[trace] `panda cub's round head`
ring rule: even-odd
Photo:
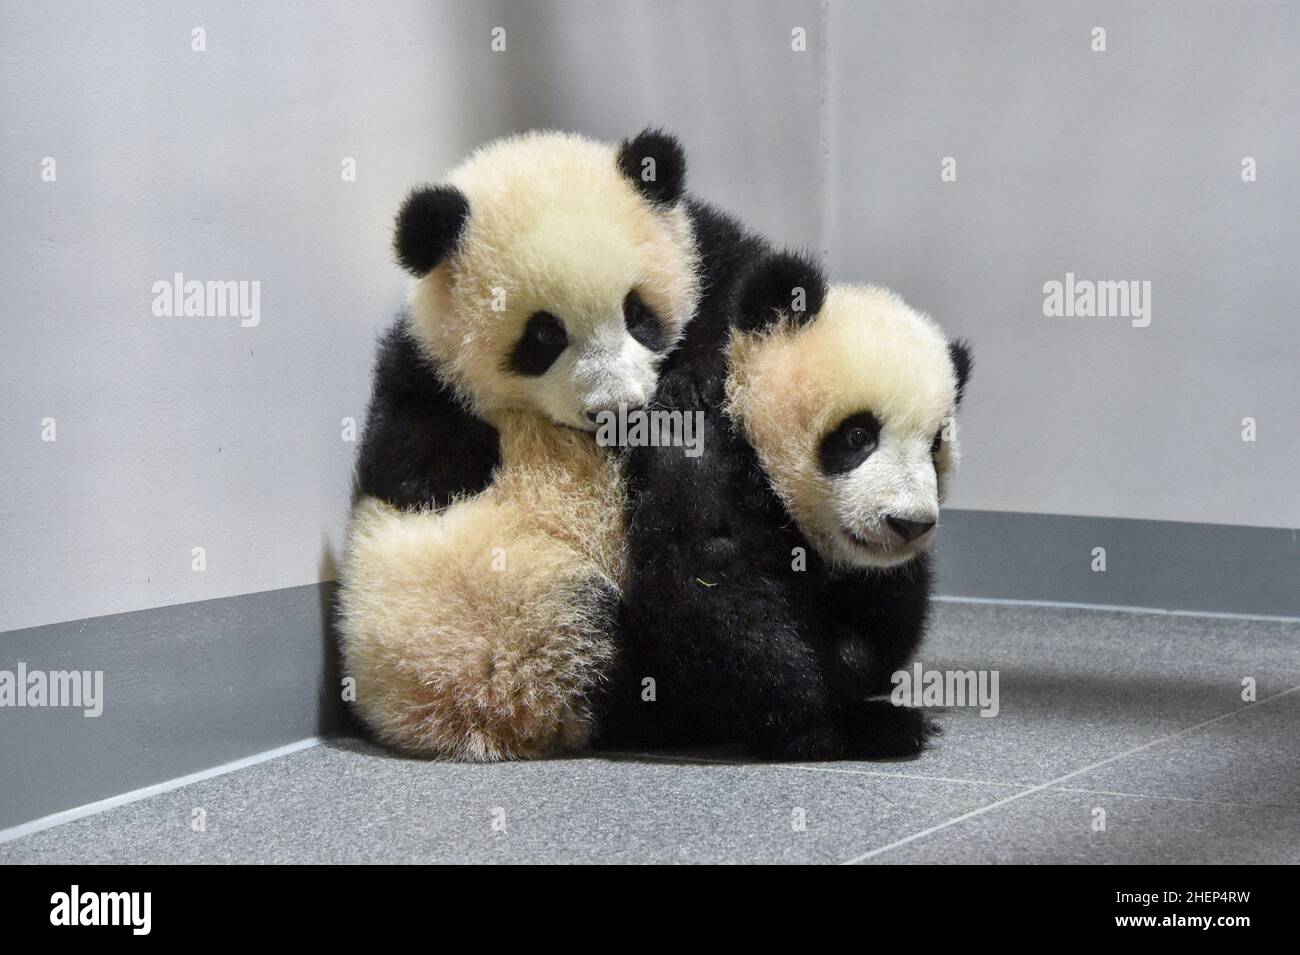
[[[679,338],[697,302],[697,255],[683,197],[685,162],[679,143],[662,132],[648,130],[616,147],[566,133],[538,132],[499,140],[479,150],[449,175],[447,184],[414,190],[397,216],[395,246],[399,262],[418,279],[411,294],[411,332],[443,376],[475,412],[488,417],[501,410],[533,410],[562,425],[594,432],[600,410],[644,406],[655,389],[660,358]]]
[[[893,292],[873,286],[827,285],[817,267],[799,255],[779,254],[760,261],[742,284],[729,353],[728,412],[744,431],[772,485],[802,533],[824,558],[837,565],[884,568],[904,563],[919,554],[933,539],[949,474],[957,459],[957,434],[954,416],[972,364],[965,344],[949,342],[929,317],[913,310]]]

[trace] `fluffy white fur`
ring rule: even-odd
[[[773,486],[801,530],[824,557],[840,564],[883,567],[905,562],[928,543],[932,533],[902,545],[886,524],[887,516],[920,521],[937,521],[947,473],[956,462],[956,379],[944,335],[929,317],[913,310],[896,294],[880,287],[832,285],[817,317],[801,329],[785,318],[766,334],[734,334],[730,347],[727,411],[743,428]],[[850,415],[870,411],[882,425],[878,447],[862,464],[847,474],[827,476],[819,465],[820,442]],[[931,455],[932,441],[942,428],[943,440],[937,460]]]
[[[407,751],[470,760],[536,757],[582,746],[588,735],[585,697],[611,653],[603,592],[621,586],[624,541],[622,479],[612,459],[585,434],[559,429],[534,413],[504,412],[499,417],[503,466],[487,491],[440,511],[406,512],[365,497],[354,512],[342,577],[341,615],[347,674],[357,679],[357,706],[364,719],[382,739]]]
[[[357,708],[381,739],[413,753],[472,760],[547,756],[581,746],[589,735],[586,696],[611,653],[611,592],[621,585],[625,547],[623,485],[616,457],[596,446],[584,411],[617,403],[641,404],[656,386],[656,357],[625,333],[623,298],[634,288],[662,321],[671,341],[679,336],[696,307],[695,251],[689,223],[680,207],[655,208],[618,172],[614,147],[567,134],[536,133],[497,142],[477,153],[449,177],[471,203],[466,231],[451,258],[414,284],[411,296],[411,329],[422,350],[471,409],[499,429],[502,459],[489,488],[439,511],[409,512],[363,497],[354,511],[341,578],[341,625],[347,674],[357,679]],[[549,311],[564,321],[571,345],[545,375],[530,379],[506,372],[504,364],[531,313]]]

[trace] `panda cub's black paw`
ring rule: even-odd
[[[841,724],[841,731],[846,739],[849,758],[872,759],[906,758],[919,755],[941,731],[941,727],[922,709],[897,706],[887,700],[869,700],[855,706],[844,714]]]
[[[916,756],[942,731],[939,725],[920,709],[894,706],[887,700],[867,700],[844,710],[833,720],[772,740],[760,748],[760,754],[768,758],[790,761],[863,760],[906,758]]]

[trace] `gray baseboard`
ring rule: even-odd
[[[328,732],[344,724],[334,638],[330,625],[334,584],[321,584],[49,625],[0,634],[0,669],[15,670],[20,660],[31,670],[103,670],[105,683],[103,716],[87,719],[79,709],[0,707],[0,829],[205,770]],[[1123,606],[1212,613],[1300,617],[1300,549],[1291,530],[995,512],[947,511],[938,546],[938,592],[945,596]],[[1106,573],[1091,570],[1093,547],[1106,547]]]
[[[343,720],[334,642],[329,625],[334,584],[319,584],[54,624],[0,634],[0,669],[15,671],[19,660],[31,670],[103,670],[103,715],[88,719],[80,708],[0,707],[0,829],[227,763],[331,731]]]
[[[937,543],[938,592],[944,596],[1121,606],[1200,613],[1300,617],[1300,547],[1295,530],[1238,526],[1025,513],[945,510]],[[1093,571],[1093,549],[1105,548],[1106,572]]]

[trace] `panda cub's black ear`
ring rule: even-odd
[[[468,198],[459,190],[451,185],[417,187],[408,195],[396,217],[394,248],[398,262],[406,270],[417,276],[424,276],[455,251],[470,213]]]
[[[734,320],[737,328],[745,332],[762,331],[777,322],[784,315],[788,315],[799,327],[808,324],[822,308],[827,290],[826,280],[820,267],[806,253],[782,252],[761,258],[742,279]]]
[[[948,344],[949,355],[954,367],[957,381],[956,399],[959,404],[963,397],[965,388],[970,376],[973,365],[973,360],[968,342],[964,340],[954,340]]]
[[[684,150],[677,138],[659,129],[648,127],[632,139],[623,141],[620,145],[617,160],[618,169],[650,201],[657,204],[671,204],[677,202],[684,193],[686,177],[686,162]]]

